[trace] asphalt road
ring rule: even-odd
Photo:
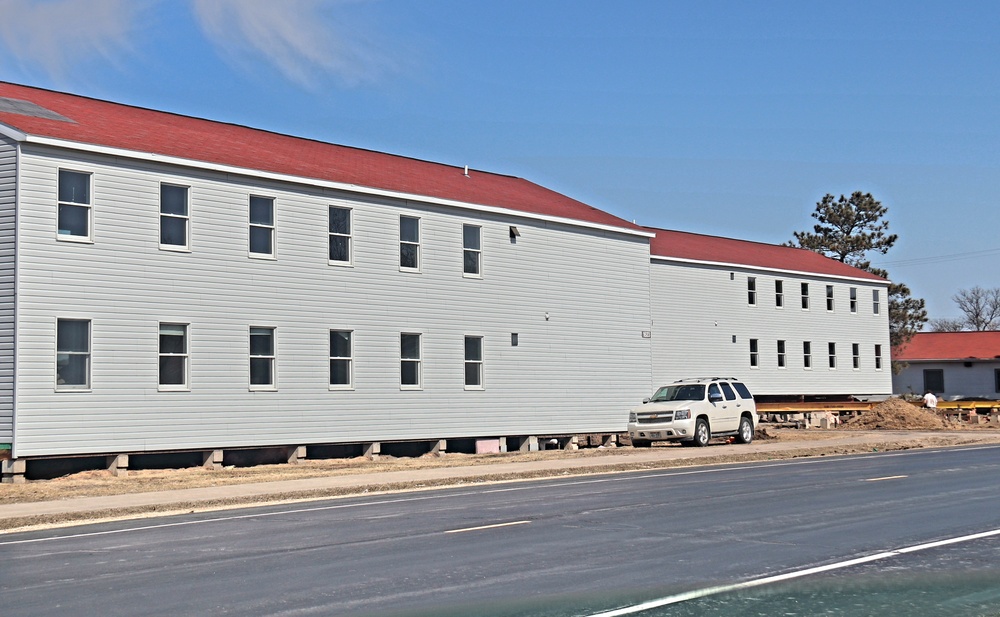
[[[633,606],[717,586],[734,585],[826,565],[829,571],[745,590],[728,591],[648,610],[644,615],[859,615],[919,613],[867,610],[864,597],[891,603],[906,598],[934,614],[985,615],[1000,602],[1000,535],[918,550],[853,565],[840,562],[933,541],[1000,529],[1000,447],[993,446],[658,471],[356,498],[70,528],[0,536],[0,610],[6,617],[57,615],[592,615]],[[915,580],[926,593],[930,580],[949,583],[945,595],[920,596],[909,590]],[[858,594],[842,611],[834,605]]]

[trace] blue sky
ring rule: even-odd
[[[812,228],[811,212],[824,193],[870,192],[889,208],[888,221],[900,240],[888,255],[873,260],[927,301],[931,318],[957,317],[953,293],[973,286],[1000,287],[1000,208],[995,207],[1000,185],[1000,2],[839,2],[604,0],[0,0],[0,79],[360,147],[521,176],[640,224],[774,243],[789,241],[794,231]]]

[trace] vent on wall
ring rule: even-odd
[[[0,97],[0,113],[10,113],[52,120],[68,122],[73,122],[71,119],[29,101],[4,97]]]

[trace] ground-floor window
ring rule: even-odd
[[[275,329],[270,327],[250,327],[250,387],[256,389],[265,389],[274,388],[276,384],[275,375]]]
[[[421,335],[414,333],[402,333],[400,336],[400,383],[401,387],[409,389],[418,389],[421,384],[420,378],[421,372]]]
[[[352,369],[353,359],[352,332],[344,330],[330,330],[330,368],[329,383],[332,388],[350,388],[353,384],[353,373]]]
[[[471,389],[483,389],[483,337],[475,336],[465,336],[465,387]]]
[[[60,390],[89,389],[90,385],[91,348],[90,341],[91,322],[87,320],[69,319],[57,319],[56,351],[56,388]]]
[[[940,394],[944,392],[945,390],[944,376],[943,369],[924,369],[923,372],[924,392],[929,391]]]
[[[158,383],[161,389],[186,389],[187,383],[188,350],[187,337],[188,326],[184,324],[178,324],[160,323],[159,328],[159,376]]]

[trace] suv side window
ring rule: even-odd
[[[719,382],[725,396],[726,400],[736,400],[736,395],[733,390],[728,383],[724,382]]]
[[[751,394],[745,385],[739,382],[733,382],[733,386],[736,390],[739,395],[742,399],[751,400],[753,398]]]
[[[717,384],[713,383],[709,385],[708,391],[708,395],[710,402],[713,395],[721,398],[722,395]]]

